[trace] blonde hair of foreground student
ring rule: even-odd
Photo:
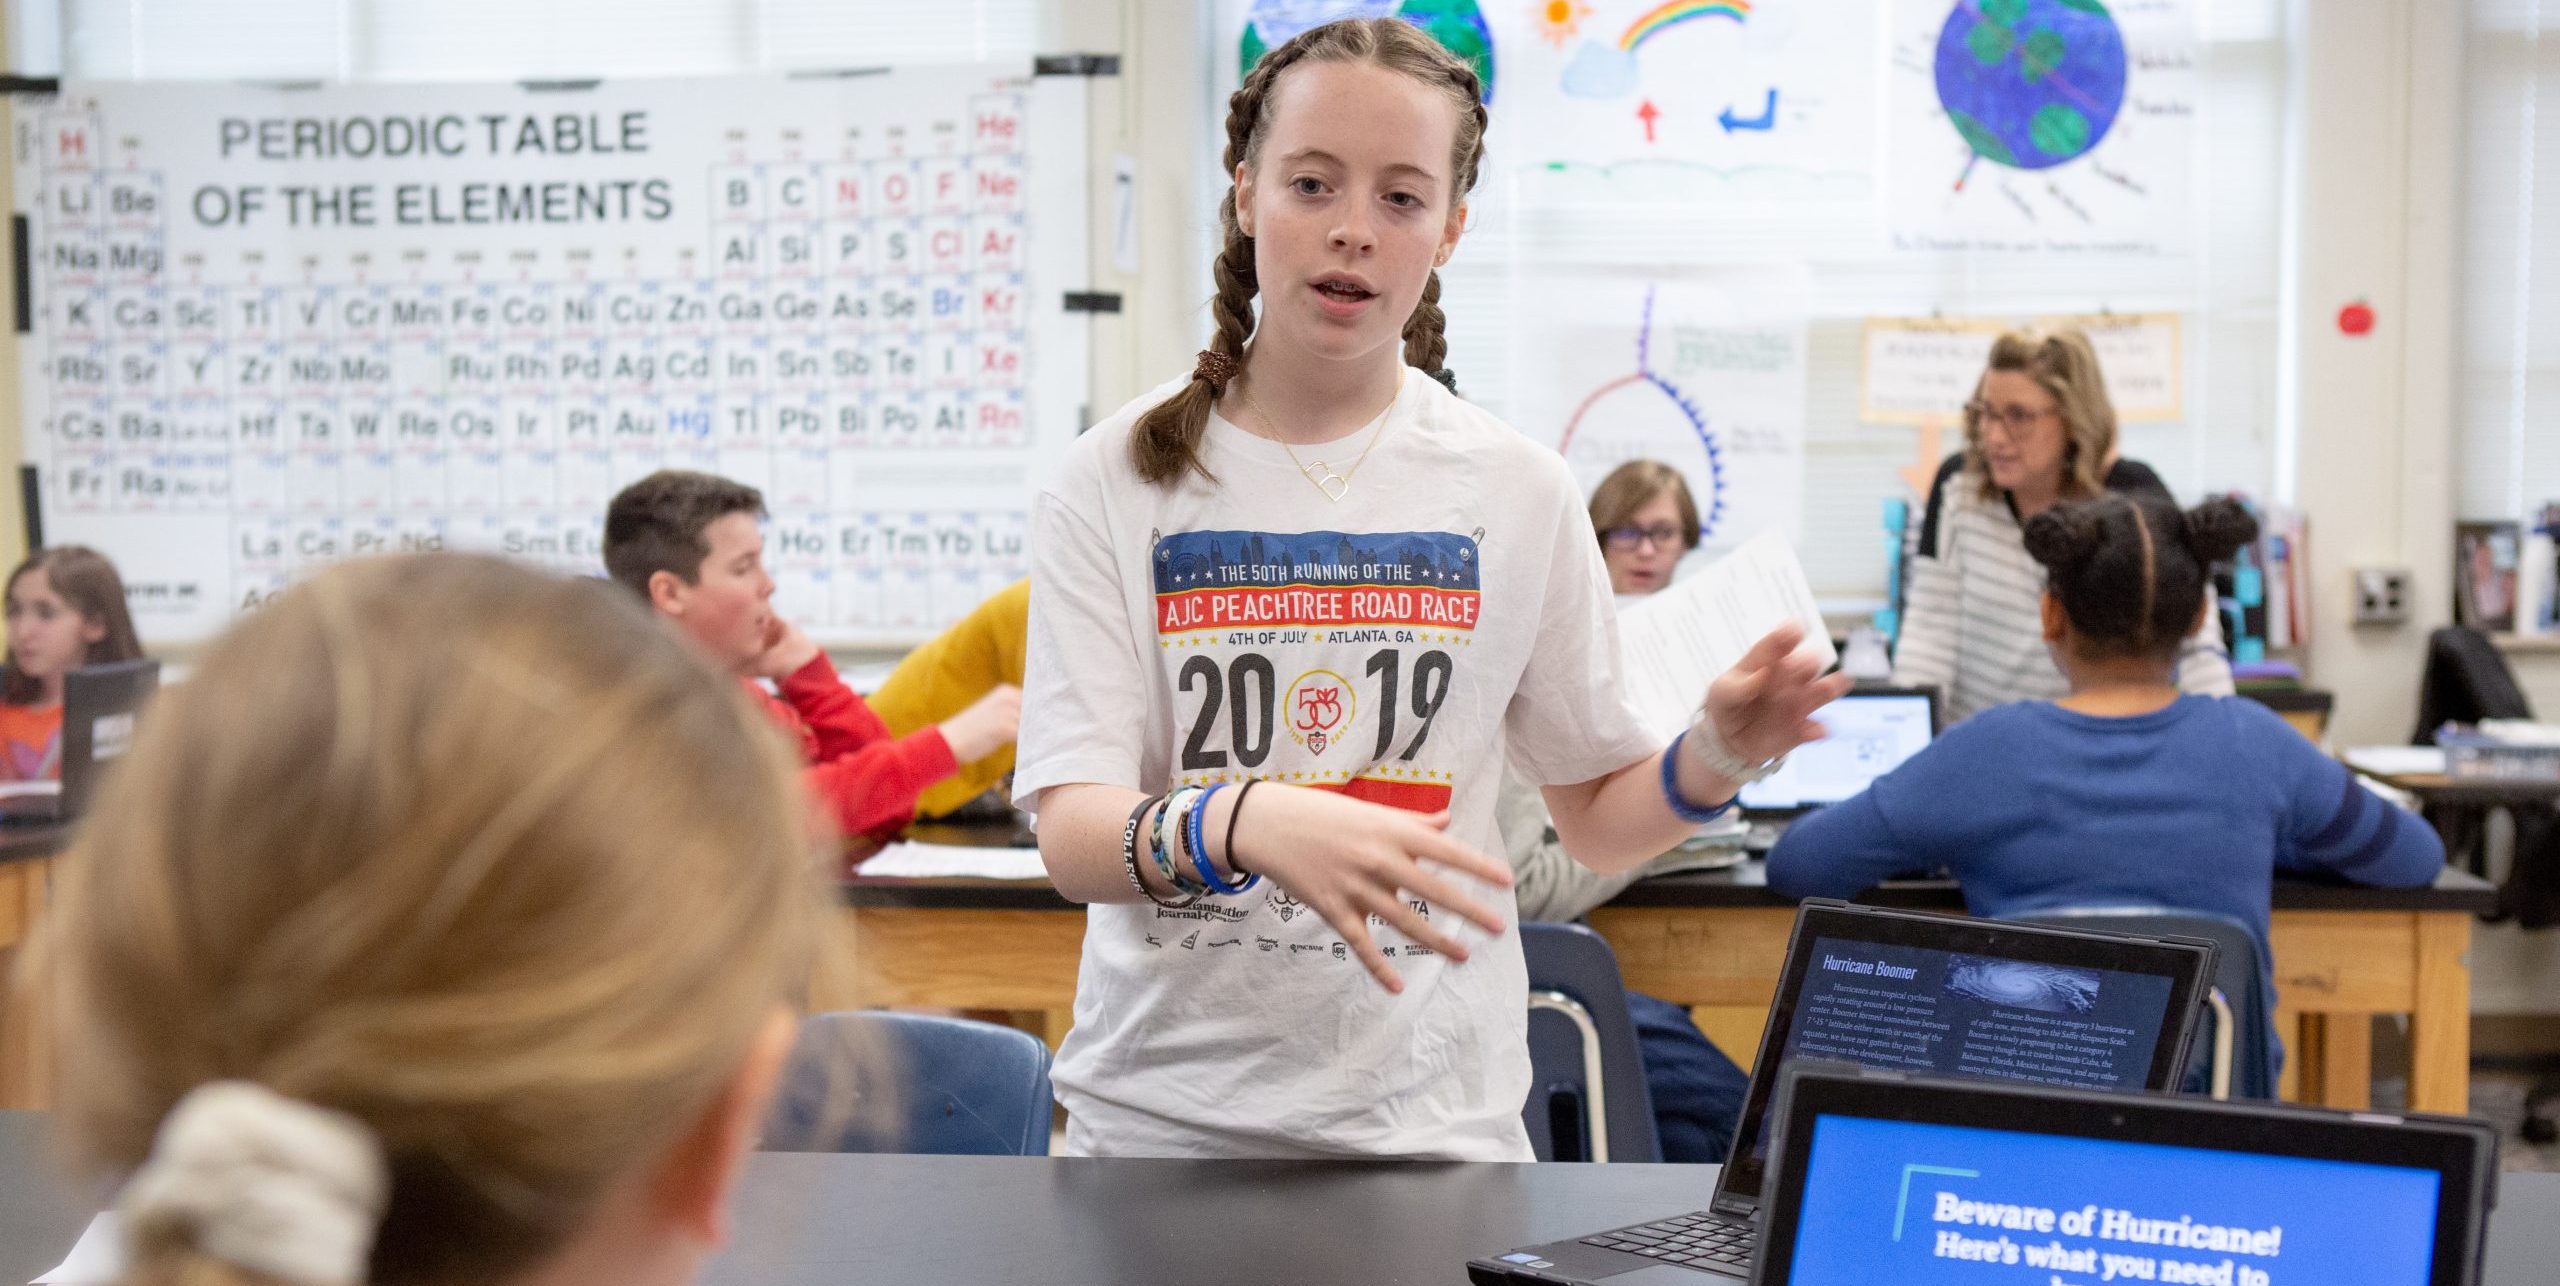
[[[143,1165],[123,1204],[135,1258],[127,1283],[208,1286],[292,1279],[210,1249],[301,1197],[278,1189],[275,1140],[232,1140],[230,1151],[266,1154],[223,1175],[218,1154],[175,1181],[191,1198],[135,1211],[145,1178],[171,1188],[154,1135],[193,1089],[242,1080],[278,1095],[285,1114],[344,1114],[377,1149],[388,1202],[333,1282],[491,1282],[578,1266],[617,1280],[682,1280],[723,1233],[721,1208],[792,1032],[786,999],[807,981],[822,908],[808,818],[787,749],[744,699],[617,589],[464,555],[433,555],[339,566],[234,627],[187,682],[163,695],[64,865],[66,879],[35,968],[63,1022],[60,1120],[81,1160],[119,1175]]]

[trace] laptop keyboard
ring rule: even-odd
[[[1641,1255],[1665,1262],[1693,1266],[1721,1265],[1737,1268],[1748,1268],[1756,1241],[1756,1228],[1750,1224],[1702,1211],[1581,1239],[1584,1244]]]

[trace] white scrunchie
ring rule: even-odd
[[[117,1204],[126,1229],[171,1221],[192,1229],[194,1244],[203,1253],[252,1271],[308,1286],[345,1286],[366,1280],[370,1250],[388,1197],[389,1177],[378,1139],[368,1127],[353,1117],[288,1098],[259,1085],[237,1080],[206,1083],[186,1094],[161,1125],[151,1155],[126,1186]]]

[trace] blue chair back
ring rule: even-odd
[[[772,1151],[1047,1156],[1052,1116],[1049,1051],[1039,1039],[1007,1027],[964,1019],[880,1010],[817,1014],[804,1022],[760,1146]]]
[[[2023,922],[2208,939],[2218,944],[2216,972],[2205,1015],[2191,1048],[2182,1089],[2221,1098],[2274,1099],[2281,1050],[2273,1031],[2273,1001],[2267,981],[2271,973],[2265,949],[2253,931],[2240,920],[2218,913],[2152,905],[2063,907],[2008,918]]]
[[[1526,922],[1519,925],[1530,987],[1529,1038],[1533,1082],[1522,1115],[1539,1160],[1660,1161],[1660,1148],[1641,1053],[1618,966],[1606,941],[1587,927],[1575,924]]]

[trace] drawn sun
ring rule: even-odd
[[[1533,20],[1540,35],[1559,50],[1577,34],[1583,21],[1591,12],[1590,6],[1582,0],[1537,0],[1532,6]]]

